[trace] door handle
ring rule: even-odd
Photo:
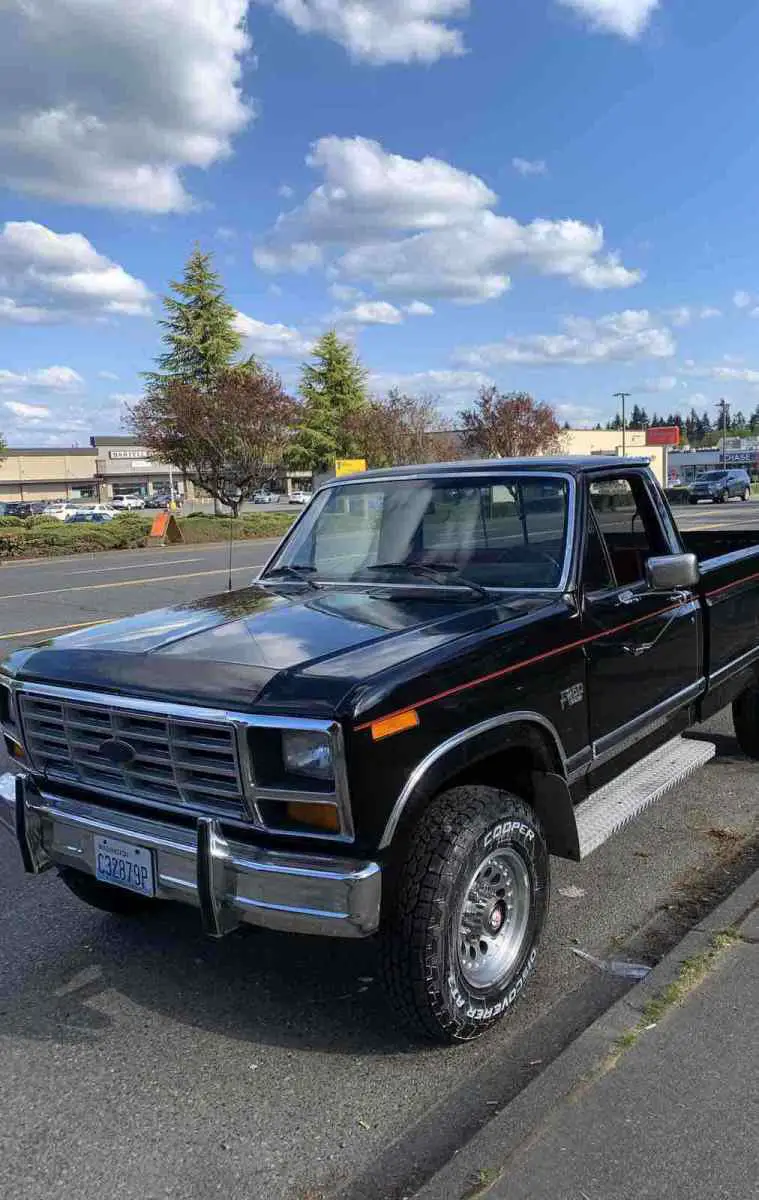
[[[628,590],[618,594],[618,601],[620,605],[629,606],[640,602],[640,597],[632,591]]]

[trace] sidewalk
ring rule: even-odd
[[[456,1200],[483,1196],[491,1200],[702,1200],[754,1200],[759,1194],[759,871],[662,961],[652,974],[592,1026],[507,1108],[500,1113],[420,1192],[415,1200]]]

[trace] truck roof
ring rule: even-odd
[[[513,471],[554,472],[576,475],[601,469],[618,468],[622,463],[626,467],[650,467],[649,459],[601,455],[583,456],[565,456],[467,460],[375,469],[346,476],[330,481],[328,485],[382,478],[436,477],[447,474],[465,474],[476,472],[492,474],[509,473]]]

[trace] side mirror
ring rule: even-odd
[[[646,564],[646,580],[650,589],[656,591],[674,591],[680,589],[691,589],[699,583],[700,574],[696,555],[691,553],[650,557]]]

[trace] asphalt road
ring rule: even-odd
[[[418,1046],[397,1030],[380,990],[375,946],[243,931],[215,944],[202,938],[194,912],[170,907],[141,920],[123,921],[86,909],[49,873],[37,880],[24,876],[12,843],[0,837],[0,1194],[22,1200],[127,1198],[201,1200],[219,1194],[227,1200],[401,1200],[626,988],[626,982],[595,971],[571,952],[576,944],[599,956],[652,962],[756,860],[759,766],[740,757],[725,715],[713,723],[720,757],[581,865],[555,862],[553,907],[541,963],[524,1000],[492,1035],[476,1045],[449,1050]],[[33,640],[32,631],[88,622],[207,594],[226,584],[226,549],[188,547],[4,566],[0,572],[0,649]],[[714,521],[759,528],[759,503],[683,511],[684,528]],[[269,545],[236,544],[234,581],[242,584],[270,552]]]

